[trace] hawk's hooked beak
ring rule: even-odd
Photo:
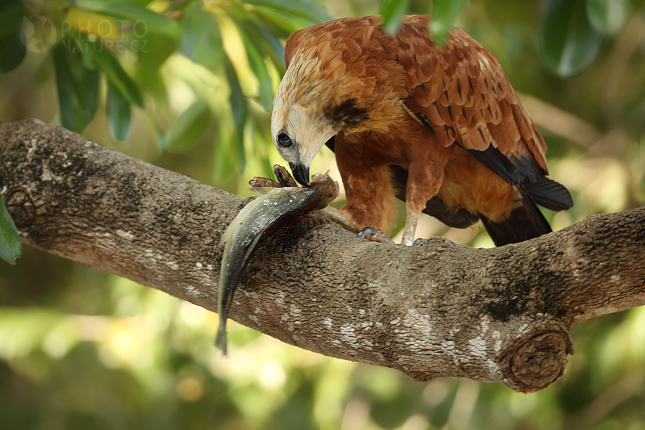
[[[301,184],[305,187],[309,182],[309,168],[302,164],[289,163],[291,169],[293,173],[294,178]]]

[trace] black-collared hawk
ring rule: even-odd
[[[287,41],[285,52],[287,70],[276,94],[271,122],[272,136],[279,153],[289,163],[298,182],[307,184],[312,160],[325,143],[334,151],[348,200],[341,213],[360,227],[390,228],[395,217],[395,197],[405,201],[407,214],[402,243],[411,245],[420,213],[428,213],[450,226],[464,228],[481,220],[497,246],[522,241],[552,231],[536,204],[555,210],[568,209],[573,204],[567,188],[547,178],[546,144],[523,106],[498,61],[479,43],[459,29],[453,29],[442,46],[435,43],[428,31],[428,17],[407,15],[395,35],[389,35],[380,26],[380,16],[368,16],[339,19],[315,25],[293,33]]]

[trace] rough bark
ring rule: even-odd
[[[289,232],[282,231],[261,244],[238,288],[231,311],[234,320],[293,345],[338,358],[395,368],[421,381],[441,376],[464,377],[482,381],[498,381],[520,392],[532,392],[547,387],[563,374],[572,345],[567,329],[574,323],[645,304],[645,207],[623,213],[592,216],[564,230],[526,242],[493,249],[473,249],[436,237],[412,247],[361,241],[317,213],[301,218]],[[0,124],[0,191],[25,243],[94,268],[122,276],[215,311],[221,252],[219,237],[246,200],[105,148],[69,131],[33,120]]]

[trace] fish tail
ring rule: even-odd
[[[226,318],[221,318],[218,330],[215,341],[215,346],[222,351],[223,355],[226,356],[227,354],[227,349]]]

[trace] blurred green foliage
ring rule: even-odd
[[[0,258],[11,264],[15,264],[16,259],[21,255],[21,244],[18,233],[2,199],[0,199]]]
[[[437,40],[440,44],[444,41],[453,25],[466,4],[466,0],[434,0],[430,15],[432,18],[430,25],[430,29]]]
[[[437,31],[454,21],[496,55],[547,142],[551,177],[570,188],[576,206],[568,212],[546,214],[556,230],[592,214],[619,211],[643,205],[645,184],[645,18],[642,0],[445,1],[307,0],[116,0],[4,0],[0,5],[0,120],[31,117],[59,124],[120,151],[243,196],[250,176],[271,174],[270,165],[281,161],[271,142],[268,125],[273,94],[284,72],[283,45],[290,32],[332,17],[383,13],[395,29],[405,3],[408,13],[437,13]],[[0,264],[0,427],[10,429],[134,429],[138,428],[233,429],[628,429],[645,429],[645,309],[641,308],[588,321],[572,329],[576,352],[564,377],[543,392],[523,396],[499,385],[443,378],[422,385],[392,370],[336,360],[295,348],[230,322],[231,357],[223,360],[212,345],[218,315],[160,293],[26,247],[16,267]],[[454,241],[475,246],[493,246],[483,229],[451,230],[427,216],[420,221],[419,236],[443,235]],[[335,170],[333,154],[322,151],[311,171]],[[0,230],[15,232],[0,206]]]

